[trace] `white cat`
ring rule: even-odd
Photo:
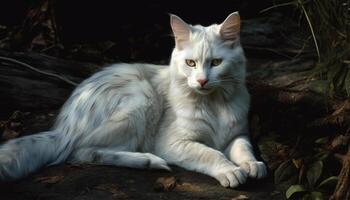
[[[240,23],[240,15],[236,12],[229,15],[223,23],[204,27],[199,25],[193,26],[187,24],[177,16],[171,14],[171,25],[175,38],[176,45],[171,56],[170,66],[161,66],[146,64],[115,64],[93,75],[78,86],[63,107],[52,130],[38,134],[15,139],[0,146],[0,180],[5,181],[19,179],[44,166],[57,164],[65,161],[73,163],[91,163],[139,168],[150,168],[170,170],[168,164],[173,164],[191,170],[206,174],[215,178],[225,187],[235,187],[245,182],[248,176],[255,178],[262,178],[267,174],[265,165],[254,157],[252,147],[248,139],[247,116],[249,105],[249,95],[245,85],[245,57],[239,41]]]

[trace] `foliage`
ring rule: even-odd
[[[350,1],[346,0],[275,0],[275,5],[264,10],[265,11],[272,9],[294,9],[299,17],[300,30],[305,32],[304,47],[308,45],[314,49],[313,54],[317,59],[315,66],[311,72],[310,80],[315,78],[328,81],[328,86],[324,93],[328,96],[342,99],[350,97]],[[286,190],[286,199],[324,199],[325,195],[329,195],[329,188],[333,188],[338,180],[332,173],[328,173],[326,167],[329,162],[327,158],[329,154],[334,153],[335,147],[331,149],[316,151],[314,156],[310,155],[304,155],[304,157],[292,157],[280,165],[275,171],[275,183],[284,186],[281,190]],[[320,138],[315,141],[314,146],[327,146],[328,138]],[[281,183],[276,182],[276,180],[281,181],[281,176],[284,180],[287,175],[293,181]],[[296,170],[298,175],[292,173]]]
[[[318,59],[316,66],[313,71],[312,77],[317,77],[328,81],[328,90],[324,91],[329,95],[335,97],[350,97],[350,14],[350,6],[348,0],[275,0],[276,5],[273,6],[264,10],[265,11],[275,8],[279,8],[287,6],[295,8],[300,15],[301,30],[307,30],[306,42],[312,42]]]
[[[338,178],[334,176],[329,177],[320,182],[321,175],[323,171],[323,162],[321,161],[317,161],[311,165],[307,172],[307,178],[308,182],[306,184],[300,185],[302,184],[292,185],[287,189],[286,194],[286,198],[289,199],[295,198],[297,196],[303,198],[301,199],[310,200],[320,200],[324,199],[323,195],[322,190],[330,188],[334,188],[338,180]]]
[[[317,31],[315,38],[315,44],[319,43],[320,53],[319,63],[315,69],[315,74],[319,75],[323,78],[326,78],[329,82],[329,92],[331,95],[344,96],[350,96],[350,37],[350,28],[349,1],[343,0],[336,0],[332,1],[326,0],[316,0],[308,2],[299,0],[301,6],[305,5],[307,10],[304,10],[305,16],[309,15],[312,22],[308,23],[310,27],[314,27]]]
[[[290,155],[288,159],[278,166],[274,173],[274,181],[279,190],[285,191],[285,197],[288,199],[297,199],[314,200],[325,199],[331,195],[338,181],[338,177],[334,176],[330,169],[333,165],[326,164],[330,162],[330,152],[335,150],[335,148],[339,149],[338,138],[331,140],[327,137],[323,138],[317,139],[311,145],[315,151],[302,155]]]

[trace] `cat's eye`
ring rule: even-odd
[[[211,64],[211,66],[217,66],[221,64],[222,63],[222,59],[212,59]]]
[[[194,60],[190,59],[186,59],[185,61],[188,66],[191,67],[195,67],[196,66],[196,62]]]

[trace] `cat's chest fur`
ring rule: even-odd
[[[240,112],[237,110],[235,110],[235,105],[233,102],[217,103],[211,102],[207,102],[207,103],[187,105],[176,109],[175,113],[177,118],[176,122],[178,127],[183,127],[192,131],[195,133],[192,139],[197,140],[213,148],[221,150],[227,146],[228,144],[237,133],[235,131],[238,124],[237,119],[236,112]]]

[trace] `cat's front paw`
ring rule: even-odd
[[[248,174],[247,176],[247,174],[242,168],[232,165],[221,168],[222,169],[218,170],[214,177],[219,181],[222,186],[227,187],[233,188],[239,186],[237,185],[243,184],[246,182]]]
[[[260,179],[266,177],[267,175],[267,170],[266,166],[263,162],[259,161],[248,161],[243,163],[239,166],[250,176],[248,177]]]

